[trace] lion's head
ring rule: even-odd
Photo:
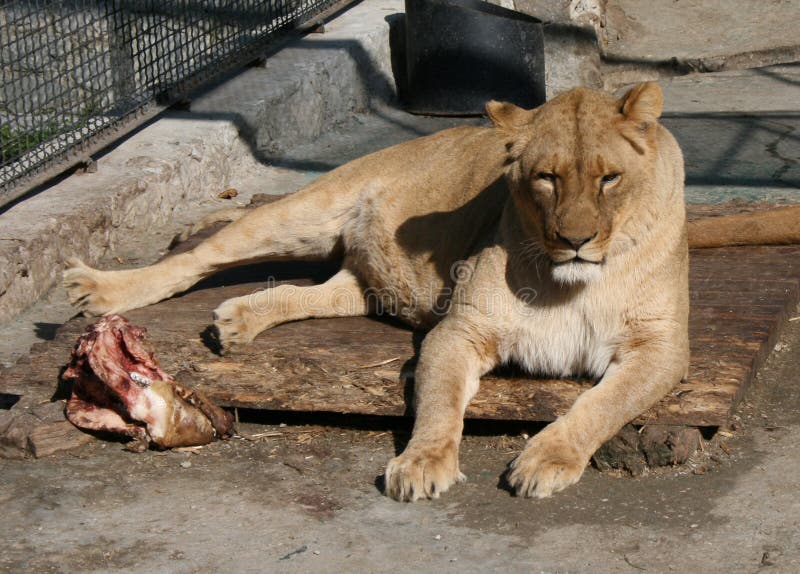
[[[533,110],[524,110],[510,103],[488,102],[487,111],[490,118],[507,139],[508,161],[507,178],[525,231],[550,260],[553,279],[565,284],[586,283],[597,279],[606,260],[618,251],[615,247],[635,242],[636,238],[624,237],[623,225],[643,202],[655,179],[657,121],[661,114],[663,97],[657,84],[644,82],[619,99],[601,92],[585,89],[572,90]]]

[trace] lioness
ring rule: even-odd
[[[413,326],[430,329],[423,343],[416,372],[414,433],[404,452],[388,463],[385,476],[386,494],[400,501],[437,497],[462,478],[457,458],[465,408],[478,389],[481,376],[502,363],[514,361],[533,373],[561,376],[584,374],[599,378],[599,384],[582,394],[569,411],[532,438],[512,465],[507,479],[521,496],[546,497],[578,481],[593,452],[626,424],[666,394],[688,371],[688,253],[681,152],[674,138],[659,122],[663,94],[655,83],[643,83],[619,99],[597,91],[576,88],[531,111],[506,103],[490,102],[486,109],[494,127],[460,127],[404,143],[350,162],[317,179],[297,193],[249,212],[192,250],[139,270],[100,271],[73,260],[63,276],[72,303],[88,314],[116,313],[151,304],[184,290],[222,268],[258,260],[342,258],[342,269],[325,284],[299,289],[278,286],[265,292],[256,310],[248,296],[227,300],[214,311],[215,326],[224,347],[251,341],[259,332],[283,322],[311,317],[355,316],[386,309]],[[698,244],[715,233],[700,229]]]

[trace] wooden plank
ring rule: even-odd
[[[314,411],[393,416],[410,415],[415,355],[423,336],[394,323],[371,318],[321,319],[281,325],[259,336],[253,344],[232,357],[220,357],[211,350],[207,335],[212,310],[223,300],[262,289],[264,279],[303,285],[321,281],[335,272],[335,265],[278,264],[247,267],[222,273],[183,296],[125,314],[135,324],[146,326],[163,367],[180,381],[197,387],[220,405],[275,410]],[[720,248],[691,253],[691,319],[690,328],[692,359],[690,375],[662,401],[635,421],[640,424],[724,426],[771,347],[787,314],[800,298],[800,246]],[[484,377],[479,393],[466,412],[469,418],[548,421],[565,412],[592,381],[534,379],[508,370]],[[51,397],[56,387],[59,370],[67,362],[73,342],[91,320],[76,317],[61,328],[53,341],[38,345],[24,363],[0,372],[0,392]],[[706,213],[719,213],[721,208],[704,208]]]

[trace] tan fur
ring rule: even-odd
[[[707,218],[694,221],[688,224],[689,244],[691,248],[699,248],[738,245],[775,245],[800,243],[800,206],[796,205],[759,212]]]
[[[688,362],[688,256],[681,153],[673,137],[658,123],[662,99],[659,86],[647,82],[619,100],[600,92],[576,88],[533,111],[495,102],[486,106],[494,128],[465,127],[448,130],[363,157],[328,173],[294,195],[254,210],[190,251],[143,269],[98,272],[75,260],[63,277],[73,303],[89,314],[105,314],[147,305],[178,293],[221,268],[256,260],[342,258],[342,272],[323,286],[287,290],[279,288],[224,302],[214,314],[224,346],[249,342],[262,330],[284,321],[313,316],[359,315],[379,311],[392,313],[412,325],[431,329],[423,343],[416,372],[416,423],[406,450],[387,464],[386,494],[401,501],[437,496],[459,480],[458,451],[465,408],[477,390],[481,376],[502,362],[515,361],[536,374],[596,376],[601,382],[580,396],[572,408],[531,440],[510,469],[509,481],[521,495],[545,497],[577,481],[595,450],[632,419],[667,393],[686,373]]]

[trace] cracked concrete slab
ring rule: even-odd
[[[684,152],[686,164],[688,201],[713,202],[729,200],[733,197],[746,200],[780,202],[800,202],[800,114],[797,104],[800,87],[800,68],[796,64],[753,69],[689,75],[660,81],[664,91],[665,108],[663,122],[677,138]]]
[[[800,4],[791,0],[777,0],[766,2],[738,2],[734,0],[678,0],[667,2],[643,2],[635,0],[608,0],[605,6],[604,23],[601,38],[605,57],[622,61],[667,61],[672,59],[692,63],[700,71],[760,66],[797,60],[800,53],[800,41],[797,34],[796,23],[800,17]]]
[[[246,150],[229,124],[222,122],[201,122],[183,123],[179,120],[164,118],[137,133],[99,160],[97,173],[70,176],[30,198],[11,206],[0,215],[0,321],[7,320],[36,301],[59,281],[65,259],[75,255],[94,262],[108,249],[131,234],[145,234],[169,220],[178,206],[222,190],[229,185],[231,172],[238,160],[244,160]]]
[[[676,0],[668,2],[644,2],[633,0],[491,0],[539,18],[545,22],[546,50],[556,83],[561,77],[580,76],[587,82],[600,78],[602,87],[613,89],[630,82],[679,76],[688,73],[743,69],[795,62],[800,59],[800,44],[794,24],[800,14],[800,5],[790,0],[753,3],[744,3],[731,0]],[[562,40],[571,34],[573,38],[565,44]]]
[[[716,73],[692,74],[660,81],[664,90],[665,114],[677,113],[690,114],[768,115],[784,113],[796,113],[798,89],[800,89],[800,63],[789,64],[742,70],[734,70]]]
[[[375,0],[358,5],[326,24],[322,34],[310,34],[267,58],[262,66],[251,67],[194,96],[191,103],[191,112],[198,117],[230,117],[244,138],[251,142],[257,153],[275,153],[312,140],[348,118],[350,113],[366,111],[375,102],[387,102],[395,97],[389,39],[390,16],[403,12],[403,2],[399,0]]]
[[[571,26],[594,31],[602,54],[610,63],[648,64],[673,61],[687,64],[697,71],[718,71],[724,69],[747,68],[796,61],[800,52],[800,44],[794,24],[800,16],[800,6],[792,0],[774,0],[767,2],[738,2],[734,0],[675,0],[667,2],[646,2],[634,0],[514,0],[513,5],[517,10],[537,17],[545,22]]]

